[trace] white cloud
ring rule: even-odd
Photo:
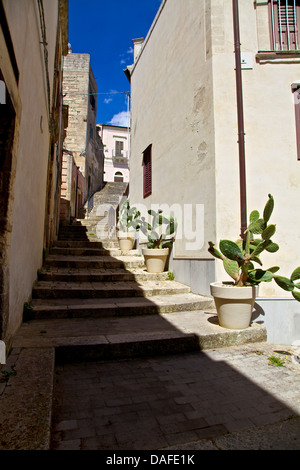
[[[132,54],[134,51],[134,49],[131,45],[127,51],[127,54]]]
[[[112,100],[112,98],[105,98],[104,101],[105,104],[107,104],[111,102]]]
[[[115,114],[109,123],[109,124],[119,126],[125,127],[129,127],[130,125],[130,112],[126,111],[122,111],[121,113]]]

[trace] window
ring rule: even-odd
[[[93,94],[91,94],[90,97],[90,103],[93,111],[94,110],[95,110],[96,105],[95,100],[95,98]]]
[[[299,50],[299,36],[300,14],[300,0],[270,0],[269,4],[270,6],[270,20],[271,48],[276,51],[286,51]]]
[[[297,159],[300,160],[300,88],[299,88],[294,91],[295,110],[296,128],[297,150]]]
[[[148,196],[152,193],[152,145],[150,145],[143,153],[143,194],[144,198]]]
[[[94,126],[90,125],[90,140],[93,140],[93,127]]]
[[[120,157],[122,157],[123,156],[124,142],[122,141],[115,141],[115,156]]]

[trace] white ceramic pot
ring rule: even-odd
[[[135,232],[118,232],[118,237],[120,250],[123,251],[127,251],[132,250],[134,244],[135,238]]]
[[[255,300],[258,294],[258,286],[252,286],[236,287],[236,286],[220,282],[216,282],[211,284],[210,285],[210,290],[215,302],[220,326],[230,329],[244,329],[250,327],[252,315]]]
[[[142,251],[145,261],[146,267],[148,272],[153,273],[160,273],[164,271],[167,258],[169,252],[169,248],[156,249],[150,248],[143,248]]]

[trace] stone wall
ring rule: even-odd
[[[101,152],[101,144],[96,127],[97,99],[97,85],[91,67],[89,54],[79,54],[70,52],[64,59],[64,67],[63,84],[64,102],[69,108],[69,123],[66,136],[64,143],[65,148],[73,153],[75,161],[86,180],[86,197],[90,196],[102,185],[103,179],[103,156]]]

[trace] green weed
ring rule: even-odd
[[[284,366],[285,361],[281,359],[274,356],[271,356],[267,359],[269,360],[269,364],[274,365],[272,366],[280,367]]]

